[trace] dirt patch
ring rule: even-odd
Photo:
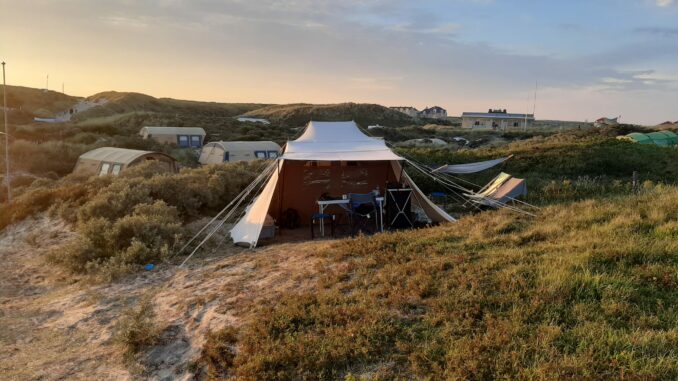
[[[323,261],[316,253],[328,246],[329,242],[291,243],[271,246],[251,251],[244,251],[226,244],[209,257],[192,260],[185,269],[167,264],[159,264],[154,271],[142,272],[110,284],[92,285],[50,267],[44,257],[48,251],[73,239],[75,233],[63,222],[44,216],[6,228],[0,235],[0,257],[4,262],[0,270],[0,374],[12,380],[45,379],[190,379],[193,375],[187,365],[199,356],[207,333],[230,325],[237,327],[253,317],[252,313],[256,305],[274,303],[281,293],[304,290],[314,287],[316,274],[322,270]],[[142,295],[151,295],[157,316],[157,324],[162,330],[159,344],[144,351],[139,358],[144,372],[132,374],[123,361],[119,348],[114,345],[115,328],[122,311],[134,305]]]

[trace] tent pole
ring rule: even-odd
[[[281,170],[281,168],[284,162],[285,161],[281,160],[279,165],[278,166],[278,176],[280,180],[280,185],[278,195],[279,200],[278,215],[278,220],[279,225],[282,219],[282,203],[284,192],[285,176],[285,172]],[[283,228],[279,229],[279,234],[282,235],[282,229]],[[281,174],[282,171],[282,176]]]

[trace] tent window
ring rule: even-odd
[[[118,175],[121,169],[121,164],[114,164],[112,167],[111,173],[114,175]]]
[[[266,159],[267,157],[267,155],[266,151],[255,151],[254,153],[256,158],[261,159]]]
[[[224,162],[228,162],[230,160],[229,156],[229,152],[227,151],[224,152],[223,160]]]
[[[103,176],[107,175],[109,171],[110,165],[109,163],[103,163],[100,170],[99,176]]]
[[[277,158],[278,156],[278,152],[276,151],[268,151],[268,157],[271,158]]]
[[[303,172],[303,182],[304,186],[321,186],[323,190],[329,190],[331,179],[331,168],[305,168]]]
[[[188,148],[189,146],[189,137],[186,135],[178,135],[177,140],[178,138],[178,146],[184,148]]]
[[[190,137],[191,141],[191,147],[200,148],[201,146],[201,136],[196,136],[194,135]]]
[[[331,165],[331,161],[307,161],[305,165],[305,166],[310,167],[330,167]]]

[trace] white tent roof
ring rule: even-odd
[[[383,140],[370,137],[362,133],[354,121],[348,122],[310,122],[303,133],[297,140],[288,142],[284,153],[277,161],[278,169],[273,172],[263,190],[247,209],[245,214],[230,231],[231,237],[235,243],[248,244],[251,248],[256,246],[272,200],[278,180],[278,173],[285,160],[353,161],[391,161],[392,167],[395,173],[402,173],[402,180],[413,189],[414,200],[428,215],[435,222],[455,221],[451,216],[430,201],[402,169],[399,161],[404,159],[395,154],[388,148]]]
[[[364,134],[353,121],[345,122],[317,122],[311,121],[298,139],[288,142],[282,159],[291,160],[349,161],[369,161],[404,160],[389,149],[383,140],[370,137]]]

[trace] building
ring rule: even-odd
[[[497,110],[489,109],[487,113],[475,112],[464,112],[462,115],[462,128],[479,129],[497,129],[504,130],[513,127],[531,127],[533,124],[535,119],[533,114],[517,114],[507,113],[507,109],[501,110]]]
[[[618,121],[619,117],[615,118],[609,118],[604,117],[597,119],[594,123],[594,127],[599,128],[610,126],[616,126],[619,124]]]
[[[168,155],[158,152],[145,151],[111,147],[102,147],[85,153],[80,156],[72,173],[88,175],[97,175],[102,176],[109,175],[116,175],[130,167],[150,161],[156,161],[163,164],[157,167],[159,171],[173,173],[178,171],[178,165],[175,159]]]
[[[437,106],[432,106],[434,107],[428,107],[421,111],[419,114],[420,117],[425,118],[442,119],[447,118],[447,111],[441,107]]]
[[[276,143],[272,141],[219,141],[217,142],[211,142],[205,145],[202,149],[199,161],[202,165],[209,164],[213,164],[227,162],[248,161],[258,159],[274,159],[278,157],[281,151],[281,147]]]
[[[418,117],[420,113],[416,108],[409,106],[398,106],[394,107],[390,107],[390,109],[392,109],[396,111],[398,111],[407,115],[414,118]]]
[[[152,139],[160,143],[171,144],[175,144],[181,148],[201,148],[203,144],[206,133],[204,129],[197,127],[143,127],[139,134],[145,139]]]

